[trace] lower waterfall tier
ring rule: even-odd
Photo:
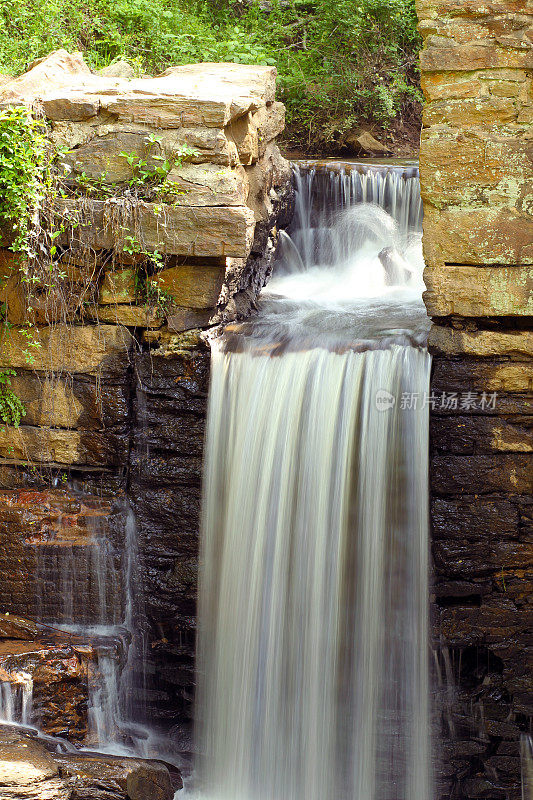
[[[429,385],[430,358],[424,350],[394,346],[389,350],[338,354],[319,349],[273,357],[215,351],[213,355],[206,458],[203,569],[200,588],[199,736],[201,789],[216,800],[379,800],[427,800],[431,797],[428,665],[427,405],[402,403],[402,397],[423,397]]]

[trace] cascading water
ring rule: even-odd
[[[418,216],[388,212],[353,192],[347,200],[346,182],[331,172],[333,202],[314,194],[315,171],[296,171],[298,218],[255,319],[213,343],[205,470],[202,563],[199,603],[198,760],[195,793],[222,800],[431,800],[428,662],[427,472],[429,356],[423,347],[429,324],[421,301],[422,263]],[[367,184],[379,187],[370,199],[379,201],[405,183],[390,180],[391,170],[367,172]],[[399,194],[392,202],[397,213],[403,201]]]
[[[78,529],[73,533],[68,518],[64,527],[71,539],[62,542],[63,529],[62,516],[58,518],[54,539],[51,543],[35,540],[38,585],[41,591],[36,599],[37,621],[56,629],[65,631],[92,645],[96,658],[88,673],[88,746],[112,754],[150,756],[167,749],[154,743],[153,733],[138,722],[145,717],[145,678],[139,675],[146,661],[144,638],[139,620],[143,612],[136,520],[128,500],[116,505],[125,520],[125,539],[121,565],[117,560],[116,549],[107,534],[106,515],[97,508],[91,509],[92,500],[70,488],[72,503],[77,497],[84,510],[85,529]],[[27,726],[35,723],[32,676],[20,670],[13,670],[0,676],[0,721]],[[49,588],[58,585],[60,591],[54,594]]]

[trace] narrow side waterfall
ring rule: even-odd
[[[423,346],[428,327],[422,302],[420,236],[414,226],[403,232],[385,209],[371,203],[330,209],[331,227],[318,229],[318,239],[348,237],[354,247],[330,250],[328,261],[302,260],[304,269],[294,272],[292,258],[281,257],[256,319],[213,343],[206,454],[200,603],[197,796],[221,800],[432,800],[428,668],[428,406],[430,358]],[[392,275],[380,254],[385,246],[401,268]],[[300,253],[307,234],[290,234],[293,248]],[[300,183],[299,203],[313,203],[311,193],[303,197]]]

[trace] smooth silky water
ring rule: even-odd
[[[418,180],[412,170],[322,171],[296,168],[297,214],[255,318],[213,342],[205,465],[199,613],[197,724],[198,758],[189,794],[214,800],[428,800],[432,797],[428,665],[428,409],[424,401],[429,385],[430,358],[424,346],[429,326],[421,298],[423,287]]]

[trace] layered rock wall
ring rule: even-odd
[[[291,171],[274,142],[284,125],[284,105],[275,101],[275,69],[210,63],[174,68],[156,78],[124,78],[92,73],[79,54],[56,52],[0,88],[0,111],[22,105],[45,122],[47,142],[58,154],[53,167],[60,187],[41,223],[43,252],[53,227],[57,234],[45,255],[52,280],[44,283],[30,258],[29,270],[38,283],[23,279],[28,261],[9,250],[15,232],[4,225],[0,245],[0,299],[6,306],[0,346],[0,369],[16,369],[11,386],[27,411],[19,427],[0,425],[0,552],[0,610],[49,623],[119,624],[124,620],[127,567],[126,519],[133,507],[139,546],[140,595],[135,604],[147,639],[148,717],[169,724],[190,715],[194,642],[195,578],[203,437],[209,352],[201,337],[207,328],[248,314],[270,271],[279,228],[291,213]],[[87,701],[80,701],[76,738],[84,738]],[[4,653],[17,648],[0,632]]]
[[[532,501],[533,283],[533,191],[532,6],[524,0],[418,0],[417,6],[424,47],[420,60],[425,101],[420,159],[421,186],[424,205],[425,303],[434,322],[429,341],[434,360],[432,388],[436,399],[431,414],[431,514],[435,579],[435,640],[440,653],[441,706],[440,735],[444,738],[437,797],[507,799],[520,797],[520,736],[531,729],[533,686],[530,669],[532,578]]]

